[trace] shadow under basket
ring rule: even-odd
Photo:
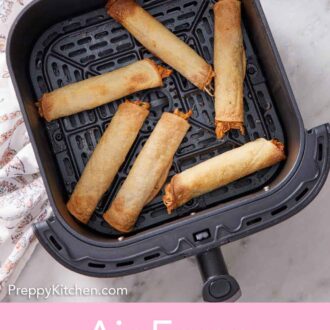
[[[177,73],[165,80],[164,88],[140,92],[128,98],[151,102],[151,113],[111,187],[104,196],[87,226],[79,224],[67,211],[66,204],[91,154],[122,100],[95,109],[47,123],[38,116],[35,102],[42,94],[74,82],[111,71],[143,58],[151,58],[161,64],[122,27],[106,14],[104,0],[35,0],[25,8],[15,22],[8,38],[7,57],[10,72],[53,211],[54,217],[35,226],[35,232],[40,242],[55,259],[73,271],[96,277],[115,277],[140,272],[190,256],[197,256],[204,283],[203,296],[206,301],[227,301],[236,299],[240,293],[239,284],[229,275],[219,246],[265,229],[289,218],[309,204],[321,189],[329,172],[330,128],[328,124],[306,131],[260,3],[256,0],[242,0],[244,42],[247,58],[247,75],[244,86],[244,98],[246,135],[242,136],[233,130],[224,140],[217,140],[214,133],[214,104],[212,98],[199,90]],[[176,107],[186,110],[193,108],[191,128],[175,156],[169,179],[175,174],[210,158],[261,137],[284,141],[288,158],[284,163],[259,172],[196,199],[168,215],[159,194],[141,213],[135,229],[130,235],[124,237],[101,219],[128,174],[135,160],[163,112],[171,111]],[[213,62],[213,1],[142,0],[140,4],[209,62]]]

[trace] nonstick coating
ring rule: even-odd
[[[247,33],[244,27],[244,39],[247,57],[247,77],[245,81],[244,94],[245,116],[247,133],[244,137],[233,131],[223,140],[216,140],[214,132],[214,104],[211,97],[197,89],[178,73],[167,79],[163,88],[139,93],[128,97],[130,99],[141,99],[151,102],[152,110],[133,147],[112,185],[99,204],[97,209],[88,225],[94,231],[108,235],[115,236],[120,235],[102,219],[102,215],[108,207],[128,174],[136,158],[163,112],[168,112],[177,107],[187,110],[192,107],[193,113],[190,129],[175,157],[169,178],[175,174],[219,154],[261,137],[283,140],[283,131],[256,56]],[[30,59],[30,75],[37,100],[44,93],[80,80],[111,71],[143,58],[152,58],[161,64],[122,27],[112,19],[108,17],[104,7],[86,14],[58,23],[46,31],[35,45]],[[120,100],[95,109],[46,124],[51,148],[56,158],[60,175],[62,176],[68,199],[97,143],[113,116],[118,106],[124,100]],[[206,59],[209,63],[213,63],[213,27],[214,23],[212,1],[146,1],[139,1],[149,12]],[[279,165],[262,171],[194,200],[169,215],[161,200],[161,194],[145,207],[137,223],[135,232],[149,228],[236,198],[262,188],[276,175]]]

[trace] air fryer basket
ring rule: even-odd
[[[225,140],[217,140],[214,133],[214,106],[212,98],[192,85],[178,73],[166,80],[164,88],[146,91],[132,96],[151,103],[151,114],[147,120],[136,142],[112,185],[101,201],[88,226],[98,232],[113,237],[120,236],[103,219],[102,215],[108,208],[121,185],[127,176],[136,158],[154,127],[164,111],[171,111],[175,108],[187,109],[192,108],[194,113],[190,121],[191,127],[175,157],[170,177],[202,161],[260,137],[273,138],[284,141],[283,132],[256,57],[247,34],[244,32],[248,66],[249,79],[245,82],[245,108],[247,128],[247,134],[243,137],[235,130]],[[30,74],[37,99],[44,93],[70,83],[113,70],[146,57],[151,57],[150,53],[133,39],[127,31],[113,20],[108,18],[104,7],[51,27],[43,34],[34,47],[30,62]],[[122,100],[98,108],[46,124],[49,137],[67,195],[71,194],[85,166],[97,143]],[[161,21],[195,49],[201,53],[206,60],[213,62],[213,14],[210,2],[184,0],[174,5],[158,3],[147,10]],[[135,231],[140,231],[207,208],[225,201],[261,188],[268,183],[277,171],[279,166],[275,166],[201,197],[168,215],[162,200],[162,192],[145,208],[138,221]]]
[[[228,273],[219,246],[269,227],[292,216],[308,204],[318,193],[326,179],[329,169],[329,124],[306,132],[260,5],[257,0],[243,0],[243,22],[244,40],[248,62],[244,93],[247,133],[244,137],[233,131],[225,140],[217,141],[214,134],[214,107],[212,98],[197,89],[177,73],[167,80],[163,88],[142,92],[133,96],[151,102],[152,112],[114,183],[100,203],[88,227],[79,225],[66,210],[65,204],[97,143],[122,100],[66,118],[48,123],[39,118],[33,102],[44,93],[72,82],[113,70],[145,57],[153,57],[128,32],[108,16],[104,8],[105,1],[54,0],[35,0],[18,18],[11,32],[8,43],[8,64],[55,216],[45,223],[36,225],[36,233],[43,246],[59,261],[72,270],[93,276],[118,276],[141,271],[192,255],[197,255],[204,282],[204,298],[209,301],[222,301],[235,298],[240,291],[237,283]],[[176,155],[170,176],[209,158],[260,137],[276,138],[286,143],[288,158],[286,163],[264,170],[197,199],[168,216],[161,200],[161,194],[145,208],[138,221],[136,230],[122,241],[119,234],[102,220],[102,214],[107,209],[162,112],[171,111],[174,107],[193,108],[194,114],[190,122],[192,127]],[[213,59],[213,1],[144,0],[139,2],[150,12],[211,63]],[[28,26],[30,34],[24,34]]]

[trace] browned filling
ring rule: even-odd
[[[243,136],[245,134],[245,130],[244,125],[242,122],[225,122],[216,120],[216,135],[218,139],[222,139],[225,135],[228,132],[233,129],[239,130]]]
[[[201,89],[211,96],[215,96],[213,94],[213,88],[211,86],[212,81],[215,76],[215,71],[214,73],[213,69],[211,65],[205,82]]]
[[[165,189],[165,194],[163,197],[163,201],[167,209],[168,214],[171,214],[173,210],[177,207],[176,205],[174,193],[173,188],[171,183],[167,185]]]
[[[157,68],[160,75],[162,79],[164,79],[172,75],[173,71],[174,70],[168,69],[160,65],[157,65]]]
[[[187,120],[191,117],[193,113],[191,109],[186,113],[182,112],[179,109],[175,109],[173,113],[181,118],[185,120]]]
[[[285,147],[283,143],[276,139],[274,139],[271,141],[283,154],[285,150]]]

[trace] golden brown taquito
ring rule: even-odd
[[[83,111],[92,109],[142,90],[159,87],[163,86],[163,79],[169,76],[172,72],[148,59],[145,59],[113,71],[75,83],[66,86],[49,93],[44,94],[38,103],[39,111],[40,115],[48,121],[52,121],[61,117],[68,116]]]
[[[215,83],[215,110],[216,114],[215,118],[216,132],[217,138],[222,138],[229,131],[233,129],[239,130],[244,135],[244,119],[243,88],[246,69],[246,61],[241,24],[241,2],[237,0],[221,0],[214,5],[215,26],[214,55]]]
[[[208,90],[214,74],[212,67],[199,55],[195,51],[158,21],[133,0],[109,0],[107,4],[108,14],[121,24],[143,45],[152,53],[177,71],[201,90]]]
[[[268,167],[272,166],[285,159],[284,147],[283,144],[275,140],[269,141],[262,138],[252,142],[248,143],[240,147],[224,153],[199,164],[174,176],[171,181],[166,187],[163,201],[166,206],[169,214],[175,209],[183,205],[192,199],[212,191],[253,173]]]
[[[80,179],[77,184],[71,197],[67,205],[69,211],[80,221],[86,224],[89,220],[103,195],[108,189],[113,181],[138,135],[139,132],[145,120],[149,114],[150,104],[137,101],[131,102],[127,101],[120,105],[110,124],[101,138],[86,166]]]
[[[109,209],[104,215],[104,219],[113,227],[118,231],[126,233],[132,230],[144,206],[150,202],[159,192],[166,180],[173,161],[174,156],[190,126],[187,121],[188,117],[192,114],[184,115],[177,110],[173,113],[164,113],[137,158],[128,176]]]

